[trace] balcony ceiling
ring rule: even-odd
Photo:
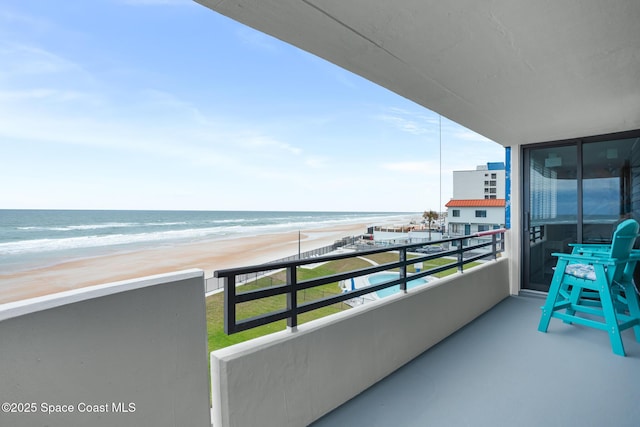
[[[418,0],[195,0],[224,15],[321,57],[442,115],[503,145],[538,142],[609,133],[640,128],[640,0],[620,0],[605,2],[598,0],[537,1],[511,0],[480,1],[474,0],[430,1]]]

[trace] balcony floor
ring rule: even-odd
[[[616,356],[612,352],[607,333],[602,331],[580,326],[565,325],[560,319],[552,319],[547,334],[537,332],[543,299],[530,296],[508,297],[481,317],[427,351],[394,373],[314,423],[313,427],[336,426],[364,427],[385,426],[521,426],[640,426],[640,343],[635,341],[632,330],[624,330],[623,337],[627,357]]]

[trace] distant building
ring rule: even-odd
[[[505,219],[505,166],[503,162],[491,162],[484,165],[479,165],[475,170],[453,171],[453,198],[446,204],[447,210],[445,228],[450,236],[465,235],[504,227]]]

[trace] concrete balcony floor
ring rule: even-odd
[[[640,343],[635,341],[632,330],[623,331],[623,337],[627,358],[613,355],[606,332],[581,326],[566,325],[558,319],[552,319],[547,334],[537,332],[543,298],[531,296],[520,296],[508,298],[473,322],[430,349],[394,373],[314,423],[313,427],[336,426],[364,427],[459,426],[640,426]]]

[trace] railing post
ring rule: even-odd
[[[464,238],[459,238],[461,239],[458,239],[457,262],[458,262],[457,268],[459,273],[463,273],[463,244]]]
[[[235,275],[223,277],[224,289],[224,330],[226,335],[232,334],[236,332],[236,307],[235,303],[236,295],[236,286]]]
[[[402,280],[400,284],[400,289],[402,293],[407,293],[407,267],[406,263],[407,261],[406,248],[401,248],[399,252],[399,261],[402,263],[400,267],[399,276]]]
[[[496,260],[497,260],[497,234],[493,234],[492,237],[492,249],[493,259]]]
[[[287,294],[287,309],[289,312],[289,316],[287,319],[287,327],[294,333],[297,329],[297,265],[287,267],[286,279],[289,290]]]

